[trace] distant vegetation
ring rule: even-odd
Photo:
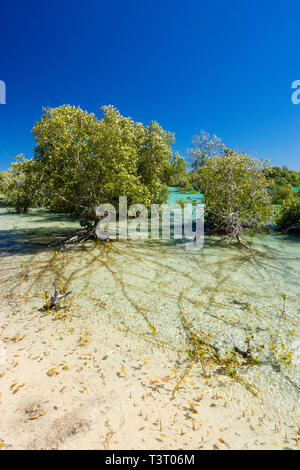
[[[289,170],[285,165],[283,168],[273,167],[268,168],[265,173],[269,183],[269,191],[271,195],[273,204],[279,205],[278,211],[275,220],[276,224],[280,230],[284,231],[292,226],[300,223],[300,172]]]
[[[280,209],[277,214],[275,221],[279,229],[280,230],[284,231],[296,225],[300,225],[300,199],[294,196],[284,200]],[[296,233],[300,233],[300,226],[299,226]]]
[[[300,188],[300,172],[290,170],[285,166],[281,167],[270,167],[266,169],[265,174],[267,179],[269,183],[269,190],[272,196],[272,202],[275,204],[279,204],[288,199],[292,196],[297,196],[297,191],[295,194],[295,188]],[[300,193],[298,192],[299,197],[300,197]]]

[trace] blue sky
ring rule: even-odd
[[[300,79],[299,33],[300,29],[300,1],[230,0],[140,1],[64,0],[11,0],[0,5],[0,80],[5,81],[7,90],[6,105],[0,105],[0,170],[6,169],[19,152],[31,158],[34,146],[31,130],[44,106],[54,107],[67,103],[77,105],[100,116],[100,106],[112,103],[123,114],[145,123],[156,120],[166,129],[176,133],[174,149],[186,156],[193,137],[203,129],[222,137],[227,145],[270,160],[273,165],[285,165],[300,170],[300,105],[291,104],[292,82]]]

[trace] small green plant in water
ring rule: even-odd
[[[286,351],[286,346],[283,344],[280,345],[281,349],[281,352],[274,344],[270,344],[269,347],[272,352],[279,362],[282,362],[285,366],[289,367],[292,363],[292,355],[290,352]]]
[[[50,305],[50,296],[48,291],[45,291],[43,294],[42,298],[46,301],[46,304],[42,307],[45,309],[49,309]]]
[[[287,295],[284,293],[282,293],[281,296],[283,300],[283,305],[282,312],[283,318],[286,318],[286,303]]]
[[[196,350],[193,350],[189,348],[186,352],[187,356],[193,358],[195,357],[197,353]]]
[[[232,378],[235,378],[237,375],[237,371],[234,369],[230,368],[228,372],[228,376]]]
[[[48,291],[45,291],[43,295],[43,299],[47,301],[49,300],[49,295]]]

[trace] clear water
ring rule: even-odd
[[[201,203],[203,199],[203,195],[200,193],[184,193],[179,191],[178,188],[174,187],[169,187],[169,192],[168,203],[171,207],[172,206],[178,203],[178,201],[190,202],[195,201],[199,204]]]
[[[2,294],[28,295],[28,301],[35,307],[42,304],[42,293],[57,284],[60,288],[66,286],[74,291],[73,300],[73,310],[93,322],[95,328],[101,328],[103,322],[128,331],[133,343],[143,340],[153,341],[159,348],[164,343],[180,351],[193,347],[184,316],[191,322],[193,331],[214,346],[222,357],[231,352],[232,346],[226,334],[232,334],[241,349],[245,349],[245,338],[253,335],[252,346],[264,345],[263,349],[253,354],[261,360],[257,366],[238,366],[240,376],[256,387],[267,408],[273,410],[274,419],[294,423],[298,421],[300,386],[300,296],[299,292],[300,272],[300,238],[276,234],[256,237],[252,242],[251,253],[235,244],[228,248],[223,244],[207,245],[197,251],[187,252],[180,243],[162,241],[114,242],[109,247],[103,243],[71,246],[54,257],[57,247],[47,246],[79,227],[73,219],[44,211],[34,211],[28,215],[8,214],[2,207],[0,219],[0,273]],[[272,344],[277,348],[279,354],[292,353],[292,363],[288,366],[269,349]],[[176,195],[171,193],[172,203]]]

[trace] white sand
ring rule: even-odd
[[[96,332],[91,330],[88,322],[69,317],[56,319],[55,312],[46,313],[36,312],[32,314],[26,303],[21,311],[8,305],[2,299],[0,336],[5,345],[6,361],[0,365],[0,440],[2,449],[220,449],[296,449],[299,438],[296,428],[281,424],[275,431],[274,416],[265,414],[265,406],[241,387],[223,376],[213,376],[208,385],[204,379],[200,368],[195,367],[172,401],[172,392],[184,369],[184,357],[178,365],[173,352],[165,352],[140,341],[135,351],[131,350],[132,341],[128,341],[125,334],[106,327]]]

